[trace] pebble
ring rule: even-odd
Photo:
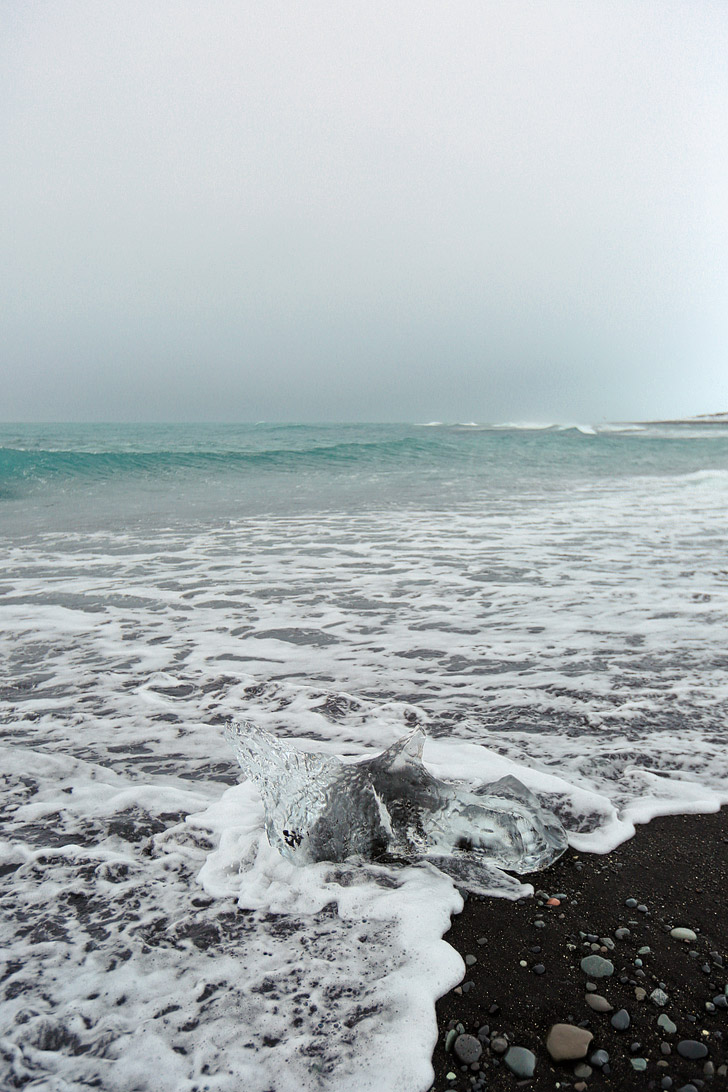
[[[474,955],[470,954],[466,954],[465,958],[465,962],[467,966],[472,966],[477,963],[477,959]]]
[[[651,950],[649,946],[644,946],[638,950],[638,956],[643,956],[651,954]]]
[[[625,927],[621,927],[616,929],[614,934],[617,940],[622,940],[628,939],[631,935],[631,931]]]
[[[682,1040],[677,1045],[677,1051],[681,1056],[690,1060],[700,1060],[704,1058],[708,1055],[708,1049],[704,1044],[694,1040]]]
[[[567,1024],[560,1023],[552,1026],[547,1036],[546,1047],[551,1057],[555,1061],[581,1059],[585,1056],[593,1036],[590,1031]]]
[[[718,1008],[724,1009],[728,1009],[728,997],[724,994],[719,994],[714,996],[712,1000],[714,1005]]]
[[[476,943],[480,946],[487,944],[487,937],[483,936],[484,937],[477,938]]]
[[[697,934],[691,929],[682,927],[672,928],[670,935],[676,939],[688,942],[697,941]]]
[[[625,901],[625,906],[629,908],[636,908],[638,904],[637,900],[634,898],[627,898]]]
[[[657,1025],[667,1034],[673,1035],[677,1030],[676,1024],[671,1020],[667,1014],[663,1013],[657,1018]]]
[[[636,1000],[640,1001],[644,1001],[647,995],[646,990],[641,987],[636,987],[634,991]]]
[[[670,1055],[672,1051],[670,1044],[666,1042],[662,1042],[660,1048],[662,1054],[666,1056]]]
[[[490,1025],[482,1025],[478,1030],[477,1037],[482,1041],[488,1040],[490,1033]]]
[[[672,1077],[666,1076],[661,1079],[661,1083],[660,1085],[661,1089],[666,1090],[672,1089],[674,1083]]]
[[[613,1006],[609,1003],[607,999],[600,995],[592,993],[586,995],[585,998],[586,1003],[595,1011],[600,1012],[609,1012],[613,1010]]]
[[[578,1081],[574,1086],[575,1092],[586,1092],[588,1086],[585,1081]]]
[[[590,955],[582,959],[580,964],[582,971],[595,978],[608,977],[614,974],[614,965],[608,960],[598,955]]]
[[[649,913],[647,905],[641,904],[637,906],[638,913],[639,912],[645,914]]]
[[[517,1046],[512,1046],[507,1052],[504,1059],[506,1066],[517,1076],[523,1078],[528,1078],[532,1077],[535,1069],[536,1061],[536,1057],[534,1053],[526,1048]]]
[[[458,1036],[458,1032],[454,1028],[448,1031],[445,1042],[445,1050],[448,1054],[452,1049],[453,1044]]]
[[[656,1006],[665,1006],[668,1002],[667,994],[660,988],[656,988],[650,995],[650,999]]]
[[[578,1063],[574,1069],[574,1075],[578,1078],[587,1078],[591,1076],[593,1071],[591,1066],[585,1063]]]
[[[545,922],[542,920],[538,920],[534,921],[534,927],[540,929],[546,928],[545,927]]]
[[[491,1040],[491,1048],[495,1053],[500,1054],[505,1053],[508,1049],[509,1045],[507,1040],[502,1037],[496,1037]]]
[[[591,1056],[589,1060],[592,1065],[598,1068],[601,1068],[609,1062],[609,1056],[608,1052],[602,1049],[597,1049]]]
[[[544,974],[546,969],[543,964],[540,963],[533,966],[532,970],[536,975],[540,975]]]
[[[706,1061],[703,1068],[703,1074],[705,1077],[712,1078],[715,1073],[715,1068],[714,1064],[710,1061]]]
[[[611,1018],[611,1023],[614,1028],[619,1031],[624,1031],[630,1026],[631,1020],[629,1014],[626,1009],[619,1009]]]
[[[632,1066],[634,1070],[640,1072],[645,1071],[647,1067],[647,1060],[641,1057],[636,1057],[630,1059]]]
[[[453,1049],[455,1054],[462,1063],[469,1064],[479,1061],[483,1051],[483,1046],[479,1039],[472,1035],[468,1034],[460,1034],[455,1040]]]

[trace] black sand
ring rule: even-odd
[[[534,1089],[662,1089],[664,1077],[673,1080],[672,1089],[728,1089],[728,1077],[721,1068],[728,1063],[728,1008],[705,1009],[728,985],[728,807],[716,814],[659,818],[639,828],[633,838],[608,855],[577,854],[571,850],[549,870],[528,877],[538,892],[567,895],[558,907],[545,906],[543,897],[512,901],[470,897],[445,938],[463,955],[474,955],[478,962],[467,968],[463,983],[440,1000],[437,1007],[439,1037],[433,1060],[436,1078],[432,1089]],[[599,1048],[609,1053],[609,1073],[595,1067],[586,1078],[573,1073],[578,1062],[552,1062],[544,1044],[554,1023],[573,1023],[589,1029],[594,1037],[583,1063]],[[445,1052],[446,1032],[457,1023],[474,1036],[486,1025],[491,1039],[481,1030],[484,1049],[476,1069],[462,1064],[453,1052]],[[493,1037],[505,1037],[511,1044],[529,1048],[537,1058],[534,1076],[527,1080],[512,1074],[493,1045]],[[591,981],[616,1010],[627,1009],[631,1022],[627,1030],[617,1031],[610,1023],[613,1012],[595,1012],[585,1002],[586,984]],[[612,939],[615,947],[597,952],[615,964],[612,977],[595,978],[581,970],[580,962],[603,937]],[[692,1061],[679,1056],[677,1044],[691,1039],[707,1046],[707,1057]],[[693,943],[672,938],[670,928],[686,926],[698,935]],[[655,1021],[664,1011],[677,1026],[675,1034],[665,1034]],[[649,996],[660,983],[669,1000],[659,1008]],[[624,905],[628,897],[647,907],[647,914]],[[635,1071],[631,1058],[646,1059],[645,1071]],[[614,932],[622,926],[631,930],[628,939],[617,939]],[[638,949],[648,945],[652,953],[639,957]],[[636,988],[647,991],[644,1000],[637,999]],[[532,969],[539,964],[546,968],[540,975]],[[643,958],[643,968],[635,967],[635,958]]]

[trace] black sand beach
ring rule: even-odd
[[[608,855],[578,854],[570,850],[549,870],[529,876],[538,895],[517,902],[469,897],[446,938],[469,962],[463,982],[438,1001],[439,1038],[433,1059],[436,1077],[432,1090],[566,1089],[685,1089],[728,1088],[728,807],[717,814],[662,817],[638,828],[635,836]],[[581,1057],[554,1062],[545,1044],[554,1024],[572,1024],[593,1035]],[[582,959],[598,954],[613,966],[613,974],[601,978],[580,968]],[[596,1012],[585,999],[590,994],[604,998],[612,1009]],[[526,1076],[533,1062],[528,1054],[514,1052],[509,1056],[518,1073],[506,1062],[510,1046],[525,1048],[536,1057],[532,1076]],[[465,1064],[462,1057],[474,1057],[479,1044],[458,1037],[461,1031],[479,1041],[482,1051],[477,1062]],[[670,931],[681,926],[693,931],[695,939],[677,939]],[[558,905],[547,905],[547,897],[562,896]]]

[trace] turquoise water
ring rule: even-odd
[[[667,476],[728,469],[728,426],[661,426],[589,429],[580,427],[535,429],[473,426],[352,425],[0,425],[0,517],[44,524],[112,525],[129,516],[149,522],[192,519],[205,521],[250,514],[408,506],[428,508],[518,498],[646,475]]]

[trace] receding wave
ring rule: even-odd
[[[291,471],[305,467],[342,465],[433,456],[433,442],[407,437],[382,440],[342,442],[298,447],[274,447],[255,450],[228,450],[88,451],[45,449],[0,448],[0,481],[4,486],[50,482],[62,479],[103,479],[124,475],[156,476],[186,471],[215,471],[274,468]]]

